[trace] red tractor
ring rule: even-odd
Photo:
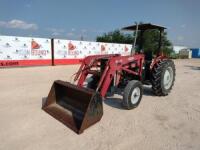
[[[77,81],[75,85],[64,81],[55,81],[53,85],[46,101],[43,106],[44,110],[58,120],[78,133],[82,133],[84,129],[86,129],[100,120],[103,114],[102,99],[106,99],[107,94],[114,94],[116,90],[121,89],[123,96],[123,106],[127,109],[132,109],[138,106],[142,98],[143,92],[143,84],[151,84],[153,93],[158,96],[164,96],[168,95],[172,88],[175,78],[175,66],[172,60],[168,59],[166,56],[162,55],[161,47],[162,43],[162,35],[165,28],[160,26],[149,24],[142,24],[125,27],[123,29],[136,31],[136,36],[139,30],[142,36],[146,30],[158,29],[160,33],[159,47],[155,56],[153,57],[152,51],[146,53],[142,52],[142,41],[140,45],[140,50],[135,51],[136,38],[135,39],[131,54],[127,56],[122,56],[118,54],[99,55],[89,56],[84,59],[78,71],[75,76],[74,81]]]

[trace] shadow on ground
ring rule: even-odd
[[[118,92],[117,94],[121,95],[121,96],[120,98],[110,97],[106,98],[104,101],[104,103],[112,107],[119,109],[124,109],[122,105],[123,97],[123,92]],[[148,96],[155,96],[152,91],[151,86],[143,86],[143,95]],[[142,100],[146,99],[144,97],[143,96]]]
[[[104,103],[112,107],[120,109],[124,109],[122,105],[122,98],[118,98],[111,97],[107,98],[104,100]]]
[[[155,96],[153,93],[151,86],[143,86],[143,95],[148,96]]]
[[[47,99],[47,97],[43,97],[42,100],[42,107],[43,107]]]
[[[186,65],[184,66],[187,67],[193,70],[200,70],[200,67],[196,66]]]

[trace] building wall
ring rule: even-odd
[[[176,54],[179,54],[179,51],[185,49],[190,49],[188,47],[184,46],[173,46],[173,49]]]

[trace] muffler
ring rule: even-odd
[[[59,121],[70,128],[74,131],[79,134],[81,133],[87,128],[91,126],[100,120],[103,114],[102,98],[99,93],[91,89],[88,89],[83,87],[79,87],[68,82],[58,80],[53,83],[53,84],[46,100],[42,107],[42,109]]]

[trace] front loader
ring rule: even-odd
[[[82,62],[82,63],[74,78],[75,84],[64,81],[57,80],[53,84],[47,99],[42,108],[44,110],[52,116],[79,134],[83,132],[87,128],[99,121],[103,114],[102,100],[106,100],[106,96],[115,93],[117,89],[121,89],[123,96],[122,106],[126,109],[132,109],[138,106],[141,100],[143,92],[143,84],[151,84],[153,93],[158,96],[166,96],[171,91],[175,78],[175,67],[173,61],[162,55],[162,51],[161,47],[162,41],[162,34],[165,28],[160,26],[149,24],[142,24],[138,25],[135,25],[123,28],[123,29],[136,31],[136,36],[139,30],[142,34],[147,30],[155,29],[160,31],[160,35],[159,46],[156,54],[153,58],[153,53],[146,53],[142,51],[142,42],[140,46],[140,50],[135,51],[135,44],[134,44],[130,55],[126,56],[122,56],[119,54],[95,55],[86,57]]]

